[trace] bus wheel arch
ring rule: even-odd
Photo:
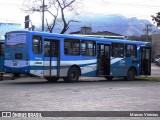
[[[138,74],[136,67],[132,66],[131,68],[130,66],[130,69],[134,69],[135,73],[135,75],[139,75]]]
[[[70,83],[77,82],[79,78],[80,74],[81,76],[81,71],[79,66],[75,65],[72,65],[68,70],[67,75],[68,76],[63,78],[65,82]]]
[[[127,71],[127,77],[126,75],[125,79],[130,81],[131,80],[135,80],[135,76],[137,75],[137,71],[135,67],[130,67]]]
[[[72,67],[76,67],[79,71],[80,73],[80,77],[81,75],[81,71],[80,66],[76,65],[72,65],[69,69]]]

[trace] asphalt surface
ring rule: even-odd
[[[154,63],[152,63],[151,66],[151,77],[160,77],[160,66],[159,66]]]
[[[61,80],[56,83],[48,83],[45,79],[39,78],[24,77],[14,80],[8,80],[0,81],[0,111],[160,111],[160,82],[148,81],[142,81],[138,80],[132,81],[118,80],[108,81],[103,78],[80,78],[80,81],[76,83],[65,83]],[[89,118],[76,118],[78,117],[70,118],[64,118],[58,117],[56,118],[46,118],[44,119],[52,119],[59,120],[63,119],[78,120],[84,119],[89,120],[93,119],[98,120],[109,119],[122,120],[126,120],[130,119],[135,120],[140,119],[149,120],[151,119],[156,120],[160,119],[151,117],[147,118],[140,117],[136,118],[132,117],[126,118],[98,118],[100,117],[93,118],[87,117]],[[155,72],[152,72],[152,76],[157,76],[160,74],[157,72],[159,70],[159,66],[152,66]],[[44,118],[38,118],[36,118],[40,120]],[[14,117],[9,119],[15,119]],[[18,119],[23,119],[21,118],[15,118]]]
[[[124,110],[122,111],[153,110],[160,110],[160,82],[142,81],[125,81],[121,80],[109,81],[102,80],[92,81],[86,81],[81,80],[80,82],[76,83],[65,83],[61,82],[55,83],[47,83],[44,79],[32,78],[26,78],[22,79],[18,79],[13,81],[1,81],[0,86],[0,101],[1,99],[0,108],[2,110],[43,110],[64,110],[68,111],[69,110],[74,111],[76,110],[81,111],[90,110],[97,111],[95,110],[114,111],[119,111]]]

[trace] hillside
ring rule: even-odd
[[[131,35],[138,36],[145,34],[146,25],[148,24],[152,24],[152,32],[160,33],[160,30],[149,21],[147,20],[139,19],[135,17],[131,18],[127,18],[123,16],[119,15],[115,15],[101,16],[89,15],[91,16],[80,16],[78,20],[79,21],[81,22],[76,23],[72,23],[70,26],[69,30],[66,32],[68,33],[81,30],[80,29],[80,27],[87,26],[92,27],[93,32],[102,31],[108,31],[123,35],[128,36],[133,36]]]

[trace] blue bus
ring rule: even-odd
[[[79,80],[79,76],[89,76],[94,77],[99,76],[104,77],[109,80],[111,80],[115,77],[123,77],[127,80],[134,80],[135,76],[142,75],[151,75],[151,43],[149,42],[132,41],[128,40],[120,39],[102,38],[81,36],[74,35],[56,34],[43,32],[29,31],[12,31],[7,33],[6,32],[5,47],[5,55],[4,68],[5,72],[17,74],[29,74],[43,77],[50,82],[56,82],[59,78],[63,78],[65,82],[75,82]]]
[[[3,72],[4,64],[4,40],[0,40],[0,72],[2,73]]]

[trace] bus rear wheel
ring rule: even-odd
[[[46,82],[57,82],[59,78],[51,77],[46,77],[44,78],[48,81]]]
[[[129,81],[131,80],[135,80],[135,70],[132,68],[130,68],[127,73],[127,77],[124,78]]]
[[[77,82],[79,78],[80,74],[80,72],[78,68],[76,67],[71,67],[68,72],[67,75],[67,77],[63,78],[64,80],[64,82],[70,83]]]

